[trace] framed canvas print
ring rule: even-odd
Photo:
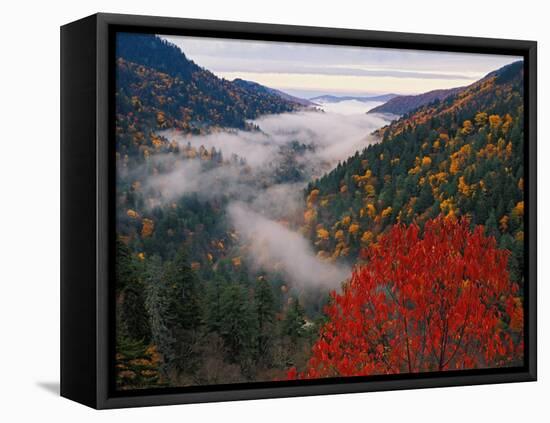
[[[97,14],[61,27],[61,219],[61,395],[96,408],[106,408],[478,384],[536,380],[536,42],[103,14]]]

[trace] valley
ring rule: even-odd
[[[404,368],[402,350],[394,348],[393,364],[387,368],[358,362],[353,369],[318,364],[330,352],[340,351],[346,342],[330,334],[331,322],[339,313],[334,304],[352,293],[357,267],[375,260],[370,256],[394,229],[403,226],[423,228],[441,220],[461,222],[467,234],[481,224],[493,248],[507,251],[505,283],[510,291],[506,317],[501,317],[507,344],[500,338],[491,339],[504,351],[499,358],[489,354],[475,366],[510,365],[521,361],[521,341],[520,316],[523,264],[523,95],[521,62],[512,63],[463,88],[404,101],[394,94],[376,97],[326,96],[304,99],[248,80],[225,80],[191,61],[178,47],[154,35],[125,34],[117,42],[116,138],[116,221],[117,385],[118,389],[206,385],[287,379],[401,372]],[[459,362],[450,357],[446,365],[465,368],[473,366],[467,359]],[[374,358],[379,340],[365,350]],[[431,362],[415,371],[438,370]],[[394,102],[402,106],[383,109]]]

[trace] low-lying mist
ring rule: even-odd
[[[248,249],[253,253],[248,256],[252,265],[258,268],[269,269],[275,267],[281,270],[291,284],[300,288],[313,287],[338,288],[349,276],[351,271],[349,267],[324,262],[317,258],[310,244],[304,237],[281,224],[266,218],[260,214],[253,211],[243,203],[235,202],[228,205],[228,214],[236,229],[248,245]]]
[[[198,159],[191,160],[172,154],[154,156],[147,165],[150,172],[151,164],[162,170],[143,178],[145,189],[157,193],[150,205],[155,206],[176,200],[186,194],[195,193],[206,200],[222,196],[227,200],[229,221],[236,229],[249,262],[258,268],[272,267],[275,263],[294,285],[300,287],[325,287],[336,288],[350,275],[350,269],[339,265],[326,263],[317,258],[307,239],[282,223],[302,215],[303,209],[303,190],[308,182],[330,170],[339,162],[346,159],[370,144],[379,141],[370,133],[389,122],[382,115],[341,114],[329,112],[305,111],[301,112],[264,116],[252,122],[260,129],[256,131],[228,131],[199,136],[183,136],[173,130],[159,133],[170,141],[175,141],[184,149],[190,145],[198,150],[202,146],[209,150],[221,151],[226,166],[207,166]],[[137,169],[138,174],[146,169]]]
[[[377,140],[369,134],[389,122],[383,115],[351,114],[344,114],[325,112],[302,111],[275,115],[267,115],[253,121],[261,130],[253,132],[244,131],[220,132],[202,136],[183,137],[174,131],[165,131],[160,134],[171,140],[175,140],[183,146],[189,143],[197,148],[202,145],[209,149],[213,147],[222,151],[224,157],[228,158],[233,154],[245,158],[248,164],[253,167],[263,166],[275,160],[280,147],[295,141],[301,144],[314,146],[315,150],[307,153],[303,160],[314,165],[322,163],[332,165],[353,155],[356,151],[364,148]],[[319,169],[321,174],[311,176],[316,177],[323,173],[328,169]]]
[[[350,115],[366,113],[370,110],[380,105],[384,104],[384,102],[372,101],[360,101],[352,99],[353,100],[347,100],[336,102],[322,102],[318,103],[324,111],[329,112],[340,114]]]

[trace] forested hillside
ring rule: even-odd
[[[257,192],[274,184],[304,181],[300,164],[296,160],[308,152],[310,147],[297,142],[282,146],[276,151],[269,168],[254,173],[244,159],[236,155],[224,156],[219,149],[180,143],[161,135],[168,128],[183,137],[220,133],[235,134],[237,128],[246,132],[259,132],[248,120],[264,115],[299,110],[303,105],[260,85],[223,80],[192,62],[176,47],[154,36],[134,34],[120,37],[117,45],[116,138],[117,188],[116,306],[117,314],[117,388],[122,389],[245,382],[252,380],[271,380],[282,376],[289,365],[304,365],[315,335],[315,326],[295,294],[281,274],[250,268],[241,253],[238,235],[228,222],[226,207],[230,201],[250,191]],[[186,186],[191,179],[199,186],[195,189],[170,198],[165,196],[165,182],[175,189]]]
[[[363,113],[351,117],[310,108],[306,102],[251,81],[221,79],[187,58],[177,47],[153,35],[122,34],[117,41],[116,94],[116,384],[122,390],[156,387],[178,387],[318,377],[512,365],[521,359],[523,247],[523,65],[520,61],[495,71],[471,86],[411,110],[386,127],[387,119]],[[400,329],[404,314],[418,336],[408,341]],[[420,331],[433,311],[442,317],[430,320],[431,346]],[[372,315],[362,314],[371,295],[377,295]],[[344,157],[368,143],[372,144],[337,165],[334,154]],[[454,346],[456,353],[438,350],[441,342]],[[439,291],[426,298],[426,289],[436,286]],[[450,337],[462,331],[467,343]],[[431,310],[427,303],[440,304],[441,309]],[[389,280],[398,287],[381,286]],[[425,357],[426,350],[440,358]]]
[[[352,157],[308,187],[303,232],[315,244],[319,256],[328,261],[348,261],[356,264],[350,281],[343,285],[342,292],[331,291],[331,301],[325,309],[327,320],[321,329],[306,366],[289,368],[287,378],[297,379],[516,366],[523,364],[523,249],[524,245],[523,92],[523,62],[517,62],[499,69],[456,95],[420,108],[378,131],[383,140]]]
[[[296,97],[278,90],[268,87],[262,85],[252,81],[249,81],[237,78],[238,79],[233,80],[233,84],[241,87],[246,90],[250,91],[254,91],[260,93],[266,93],[272,95],[276,95],[280,97],[285,100],[304,106],[316,106],[316,104],[306,99]]]
[[[385,113],[397,115],[402,115],[420,107],[427,105],[435,101],[441,101],[451,96],[459,93],[459,92],[465,88],[454,88],[450,89],[442,89],[430,91],[426,93],[415,95],[407,95],[395,96],[388,99],[385,103],[370,110],[368,113]]]
[[[362,248],[371,244],[388,228],[395,223],[423,222],[440,214],[447,216],[469,216],[472,227],[477,224],[485,225],[487,233],[495,236],[500,246],[511,251],[510,270],[515,281],[521,279],[523,263],[524,172],[523,165],[523,62],[517,62],[492,73],[458,94],[415,110],[390,125],[379,130],[382,142],[357,153],[334,170],[311,184],[308,189],[303,231],[315,243],[319,256],[332,260],[356,261]]]
[[[191,134],[203,134],[221,128],[253,129],[246,122],[263,114],[288,112],[304,107],[299,101],[282,97],[271,90],[258,84],[248,85],[219,78],[211,72],[199,66],[185,56],[178,47],[153,35],[120,33],[117,39],[116,97],[117,131],[117,152],[122,155],[135,156],[142,156],[152,149],[164,151],[169,147],[167,141],[153,135],[154,131],[172,128]]]

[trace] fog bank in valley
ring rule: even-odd
[[[256,131],[242,131],[232,130],[200,136],[185,137],[173,131],[163,131],[161,135],[185,148],[189,144],[197,149],[201,146],[222,152],[224,160],[239,156],[228,165],[209,167],[197,160],[188,160],[170,154],[155,157],[156,165],[164,170],[146,178],[146,188],[161,194],[153,205],[173,201],[185,194],[194,193],[206,199],[222,196],[230,199],[227,210],[230,221],[237,231],[250,263],[258,268],[271,268],[275,263],[294,285],[301,287],[307,286],[337,288],[350,274],[350,268],[324,262],[317,258],[308,241],[281,222],[298,215],[303,211],[303,189],[308,182],[330,170],[340,161],[344,160],[371,144],[379,141],[370,133],[389,122],[382,115],[349,114],[313,111],[302,112],[263,116],[253,122],[260,129]],[[298,171],[294,179],[289,182],[285,172]],[[240,158],[244,159],[246,165],[240,162]],[[279,178],[282,172],[286,178]]]
[[[263,166],[276,160],[279,149],[293,141],[314,147],[314,151],[310,151],[304,156],[303,160],[318,168],[321,163],[331,166],[347,158],[377,140],[369,134],[388,123],[385,117],[381,115],[353,114],[342,114],[338,113],[302,111],[298,112],[264,116],[252,122],[259,126],[260,131],[241,131],[221,132],[200,136],[184,137],[173,131],[165,131],[160,134],[171,140],[175,140],[184,147],[188,143],[197,148],[202,145],[209,149],[213,147],[221,151],[226,159],[234,154],[245,159],[251,167],[256,168]],[[330,169],[315,169],[321,172],[312,176],[318,176]]]
[[[353,99],[354,100],[346,100],[338,102],[324,102],[318,103],[324,111],[334,113],[348,115],[354,115],[366,113],[370,110],[380,105],[384,104],[384,102],[372,101],[361,101]]]
[[[298,287],[317,287],[336,288],[349,277],[351,269],[347,267],[324,262],[317,258],[308,241],[304,237],[281,224],[266,218],[260,214],[253,211],[243,203],[235,202],[228,207],[229,216],[239,234],[243,237],[251,253],[249,257],[252,265],[261,268],[269,269],[275,266],[280,268],[290,283]]]

